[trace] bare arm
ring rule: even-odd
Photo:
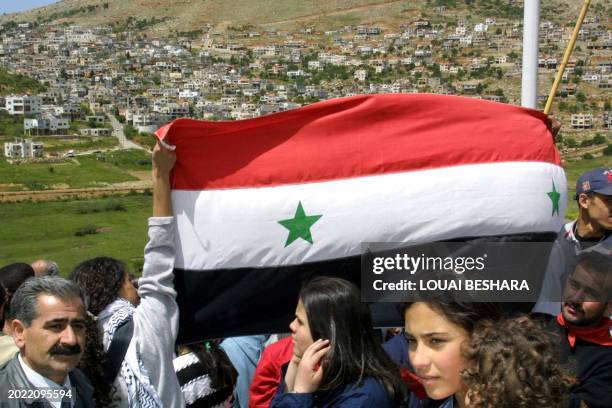
[[[158,142],[153,150],[152,159],[153,168],[152,173],[154,188],[153,201],[153,216],[157,217],[172,216],[172,210],[170,194],[171,193],[170,178],[170,173],[176,160],[175,153],[161,146]]]

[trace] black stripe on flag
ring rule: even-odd
[[[300,289],[303,283],[317,276],[332,276],[344,278],[361,287],[361,255],[289,266],[262,268],[243,268],[208,270],[197,270],[175,269],[175,287],[178,293],[177,300],[180,310],[180,319],[178,343],[183,344],[208,339],[267,333],[283,333],[289,330],[288,326],[293,318]],[[556,232],[481,237],[457,238],[445,242],[464,242],[472,244],[478,242],[553,242],[556,237]],[[402,319],[397,312],[394,304],[375,304],[373,308],[374,325],[381,327],[396,327],[403,326]],[[510,310],[528,312],[531,308],[531,304],[507,305]]]

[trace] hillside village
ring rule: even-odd
[[[306,24],[293,31],[260,27],[251,24],[228,26],[224,31],[209,23],[190,32],[174,32],[164,36],[154,36],[143,30],[164,20],[129,17],[124,24],[97,27],[31,22],[9,21],[0,26],[0,65],[9,73],[26,75],[41,84],[43,89],[37,92],[0,95],[0,105],[5,111],[3,118],[19,118],[19,134],[4,134],[4,156],[14,158],[39,157],[68,153],[47,151],[37,139],[42,136],[105,138],[122,134],[139,142],[138,133],[146,135],[173,119],[187,117],[215,120],[240,120],[294,108],[321,100],[366,93],[402,93],[425,92],[481,98],[496,102],[520,104],[522,18],[498,16],[465,18],[454,14],[443,5],[432,10],[435,17],[422,16],[393,27],[373,25],[347,25],[327,32]],[[612,116],[609,90],[612,86],[612,28],[605,9],[593,9],[585,19],[575,51],[566,69],[553,111],[563,125],[559,146],[568,154],[578,147],[602,146],[597,155],[611,142]],[[562,25],[542,19],[540,26],[540,66],[539,102],[542,107],[573,28],[573,22]],[[12,137],[26,137],[13,143]]]

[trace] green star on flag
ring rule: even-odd
[[[294,218],[278,221],[279,225],[280,224],[289,230],[289,234],[285,244],[285,248],[299,238],[303,239],[311,244],[313,243],[312,237],[310,229],[323,215],[306,215],[303,208],[301,201],[300,201],[295,213]]]
[[[551,199],[552,203],[552,214],[550,215],[554,215],[555,213],[559,214],[559,200],[561,196],[561,194],[556,191],[556,188],[553,179],[552,186],[552,191],[547,193],[548,197]]]

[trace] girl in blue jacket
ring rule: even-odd
[[[354,284],[342,279],[326,277],[320,277],[312,280],[301,289],[294,320],[290,324],[294,345],[294,355],[284,370],[283,380],[271,407],[371,407],[382,408],[400,405],[404,399],[405,393],[398,368],[387,355],[381,346],[373,330],[370,312],[366,304],[362,303],[359,290]]]

